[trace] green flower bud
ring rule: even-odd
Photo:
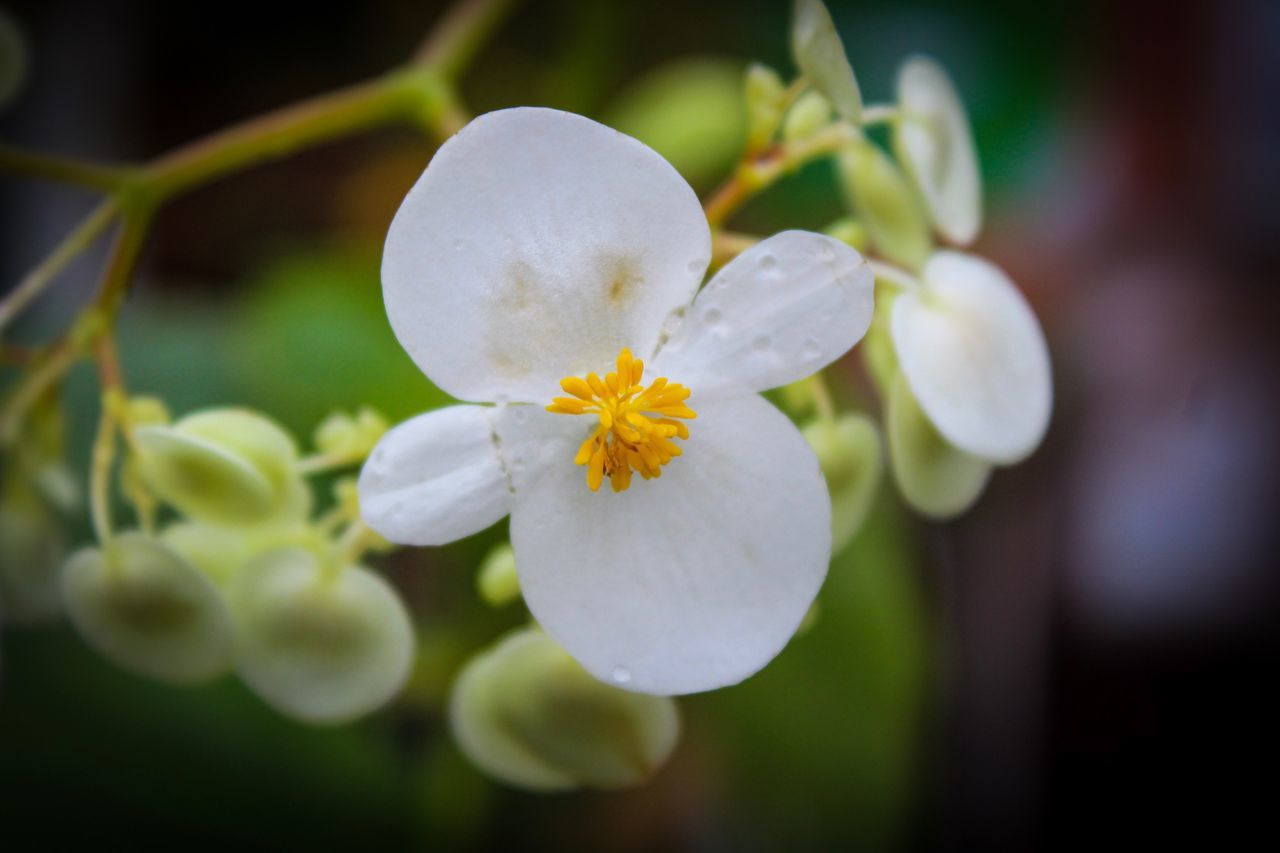
[[[672,698],[633,693],[597,681],[538,628],[517,629],[466,665],[454,685],[449,708],[451,727],[464,754],[481,769],[507,784],[533,790],[563,790],[581,787],[620,788],[644,782],[666,761],[679,736],[679,716]]]
[[[833,554],[838,552],[853,539],[862,526],[872,506],[882,477],[883,465],[879,432],[874,423],[864,415],[846,414],[833,421],[817,420],[807,425],[802,431],[817,457],[828,484],[832,504]]]
[[[867,227],[855,217],[844,217],[833,222],[824,229],[824,233],[852,247],[860,252],[865,253],[870,242],[870,237]]]
[[[414,653],[413,629],[401,599],[381,577],[361,567],[344,567],[336,570],[310,551],[296,547],[269,552],[251,561],[236,574],[228,594],[236,630],[236,670],[249,687],[278,711],[311,723],[339,723],[365,714],[385,704],[401,689],[410,671]]]
[[[831,120],[831,105],[827,98],[818,92],[810,90],[798,98],[787,113],[782,132],[784,140],[790,142],[806,139],[828,125]]]
[[[245,410],[228,408],[209,410],[187,416],[171,426],[148,426],[135,430],[139,473],[156,494],[192,518],[226,524],[240,524],[261,521],[288,513],[305,512],[310,501],[297,470],[297,452],[293,440],[282,428],[261,415]]]
[[[162,680],[178,683],[193,683],[207,680],[227,670],[231,655],[231,621],[214,585],[164,543],[140,533],[129,532],[117,535],[104,548],[87,548],[74,554],[63,569],[61,588],[66,609],[77,630],[98,652],[121,667]]]
[[[161,398],[145,396],[137,396],[129,399],[125,407],[125,413],[131,425],[136,428],[146,426],[165,425],[172,421],[167,407]]]
[[[841,117],[857,125],[860,119],[862,100],[854,73],[828,10],[821,0],[795,0],[791,31],[791,48],[796,65],[815,88],[826,96]]]
[[[0,513],[0,622],[6,625],[36,625],[56,617],[62,610],[58,573],[64,554],[65,540],[56,519],[43,505],[33,502],[28,506],[7,499]]]
[[[160,535],[161,540],[221,588],[225,589],[229,582],[255,552],[248,538],[235,528],[228,528],[201,522],[181,522],[167,527]]]
[[[389,428],[389,424],[381,414],[369,407],[362,407],[355,416],[342,412],[333,412],[316,429],[313,440],[318,451],[326,456],[345,457],[357,460],[366,457],[378,441]]]
[[[874,247],[887,259],[912,269],[919,269],[932,251],[931,227],[928,216],[911,184],[894,162],[873,143],[863,140],[851,143],[841,151],[837,158],[838,171],[848,203],[866,224]]]
[[[887,423],[889,454],[895,482],[907,503],[922,514],[935,519],[945,519],[961,514],[975,502],[985,487],[991,472],[990,464],[951,445],[939,434],[915,400],[904,377],[900,373],[894,381],[888,400]]]
[[[513,549],[508,543],[496,545],[487,555],[481,565],[476,579],[478,591],[485,602],[494,607],[500,607],[518,599],[521,594]]]
[[[744,86],[748,120],[747,146],[749,151],[759,151],[769,146],[782,121],[786,87],[779,75],[772,69],[760,63],[754,63],[747,69]]]

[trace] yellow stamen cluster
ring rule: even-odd
[[[603,378],[592,372],[584,378],[573,376],[561,380],[561,387],[572,397],[556,397],[547,408],[548,412],[573,415],[595,414],[599,421],[597,428],[581,445],[574,459],[575,464],[587,466],[587,485],[593,491],[598,490],[607,474],[615,493],[629,488],[633,469],[646,479],[660,477],[662,466],[683,453],[673,438],[688,439],[689,428],[677,419],[695,419],[697,414],[684,404],[691,392],[683,386],[658,377],[647,389],[641,383],[644,365],[625,348],[618,355],[616,372],[610,372]]]

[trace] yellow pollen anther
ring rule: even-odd
[[[621,492],[629,487],[633,470],[646,479],[660,477],[662,467],[683,452],[671,439],[689,439],[689,426],[675,419],[695,419],[697,414],[685,405],[690,389],[659,377],[646,389],[641,383],[645,365],[624,348],[618,356],[616,372],[610,372],[603,379],[594,372],[582,377],[570,376],[561,381],[561,388],[571,396],[554,398],[547,412],[572,415],[594,415],[599,419],[596,429],[580,446],[573,460],[575,464],[587,466],[586,484],[593,491],[598,490],[607,475],[615,492]]]

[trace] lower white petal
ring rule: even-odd
[[[903,293],[893,307],[891,329],[900,367],[922,409],[947,441],[970,454],[998,464],[1014,463],[1035,450],[1047,428],[1052,405],[1052,384],[1047,343],[1034,313],[1010,279],[991,263],[970,255],[945,251],[934,254],[923,271],[924,287],[918,292]]]
[[[493,409],[468,405],[444,408],[412,418],[388,431],[367,459],[359,479],[359,495],[362,517],[369,526],[392,542],[410,545],[441,545],[490,527],[509,512],[511,496],[508,478],[497,447],[492,423]]]
[[[805,614],[825,577],[831,542],[829,497],[817,461],[801,434],[787,418],[759,396],[749,395],[708,401],[701,406],[683,455],[664,467],[661,478],[645,481],[636,476],[628,490],[620,493],[588,491],[582,468],[572,463],[576,434],[564,436],[558,457],[541,456],[517,477],[511,536],[525,600],[541,625],[597,678],[639,692],[674,695],[702,691],[736,683],[759,670],[783,648]],[[542,420],[568,418],[542,413]]]
[[[762,241],[727,264],[698,295],[653,361],[654,375],[665,375],[692,388],[696,396],[718,386],[736,386],[753,391],[768,390],[809,376],[846,353],[866,333],[874,310],[874,276],[858,251],[828,236],[802,231],[786,231]]]

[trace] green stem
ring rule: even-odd
[[[109,402],[103,398],[97,433],[93,447],[90,477],[90,517],[96,538],[101,545],[106,545],[110,540],[112,532],[110,513],[110,472],[115,453],[115,427]]]
[[[127,181],[132,172],[129,167],[107,166],[18,149],[5,145],[0,145],[0,171],[23,175],[105,191],[112,191]]]
[[[895,122],[899,116],[899,110],[896,104],[878,104],[865,106],[862,111],[860,118],[860,123],[864,127]]]
[[[39,265],[28,274],[0,304],[0,330],[4,329],[30,302],[37,298],[67,264],[90,246],[93,242],[110,224],[119,213],[119,208],[113,200],[108,199],[95,208]]]
[[[833,399],[823,373],[819,372],[814,374],[810,377],[809,386],[819,417],[825,422],[830,423],[836,419],[836,410]]]
[[[515,0],[465,0],[451,8],[433,30],[414,59],[414,64],[431,66],[446,79],[453,79],[471,62],[479,49],[515,6]]]

